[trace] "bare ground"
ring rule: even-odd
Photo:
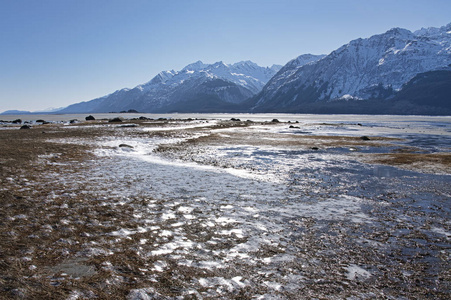
[[[271,133],[211,133],[212,129],[251,126],[244,122],[225,122],[214,127],[189,129],[178,131],[157,131],[145,132],[110,126],[104,122],[92,122],[71,127],[51,124],[37,126],[28,130],[9,129],[0,131],[0,239],[0,297],[6,299],[139,299],[139,293],[167,299],[178,297],[184,299],[251,299],[261,295],[291,299],[307,298],[392,299],[449,299],[451,286],[449,235],[428,235],[431,229],[441,226],[449,232],[449,188],[437,183],[430,185],[431,190],[421,189],[422,193],[432,193],[433,188],[442,197],[430,202],[427,209],[409,193],[401,189],[412,202],[404,202],[391,190],[382,191],[379,195],[368,194],[365,212],[375,220],[373,224],[348,222],[344,220],[321,220],[310,216],[286,217],[278,239],[251,251],[250,258],[231,260],[229,265],[219,268],[201,267],[201,262],[181,264],[177,257],[153,252],[164,243],[174,241],[177,237],[164,235],[164,229],[175,228],[183,204],[134,194],[126,199],[97,189],[101,174],[91,179],[91,169],[109,166],[108,158],[98,158],[92,153],[98,145],[95,141],[115,137],[177,137],[202,132],[202,136],[189,139],[182,143],[160,145],[155,152],[167,157],[215,165],[210,159],[207,163],[202,157],[204,148],[240,144],[276,147],[280,146],[305,150],[335,148],[385,147],[396,141],[375,136],[368,141],[353,137],[279,135]],[[186,239],[203,246],[220,260],[226,251],[249,241],[251,236],[231,234],[226,239],[220,232],[233,230],[233,224],[218,224],[214,227],[202,226],[209,220],[205,211],[193,209],[195,220],[187,222],[180,229]],[[413,153],[376,153],[370,154],[372,162],[400,166],[421,171],[430,170],[431,163],[442,170],[450,170],[450,153],[431,154]],[[140,231],[144,221],[137,219],[137,215],[147,211],[151,202],[160,231]],[[332,179],[315,180],[316,188],[329,193],[333,187],[321,184],[334,183]],[[123,189],[134,186],[134,179],[122,176],[120,182],[110,182],[111,186],[120,184]],[[197,261],[202,250],[197,249],[191,254],[183,252],[183,261]],[[133,121],[145,127],[168,126],[165,121],[149,123]],[[266,258],[284,257],[289,256],[291,260],[264,264]],[[125,228],[134,233],[122,238],[114,233]],[[353,192],[365,193],[365,183],[360,183]],[[162,218],[168,210],[176,215],[176,219]],[[260,216],[269,220],[274,217],[269,212]],[[228,167],[224,160],[217,160],[216,165]],[[229,285],[220,283],[220,278],[227,278]],[[349,153],[359,159],[360,154]],[[257,264],[249,262],[254,257]],[[300,188],[293,183],[292,189]]]

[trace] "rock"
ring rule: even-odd
[[[22,120],[21,119],[17,119],[11,122],[14,124],[18,124],[22,123]]]
[[[275,123],[279,123],[280,121],[278,119],[274,119],[270,122]]]
[[[77,119],[73,119],[72,121],[71,119],[69,123],[72,124],[76,123],[78,120]]]
[[[300,128],[301,127],[297,126],[290,125],[289,128],[293,128],[300,129]]]
[[[126,144],[120,144],[119,147],[122,148],[135,148],[133,146]]]
[[[122,122],[122,119],[118,117],[111,119],[107,122]]]
[[[315,150],[319,150],[319,148],[315,146],[313,147],[311,147],[311,149],[317,151]]]
[[[236,118],[231,118],[231,121],[242,121],[240,119]]]
[[[31,129],[31,126],[27,125],[24,125],[19,128],[21,129]]]
[[[36,123],[48,124],[49,123],[44,120],[40,119],[39,119],[35,121],[37,122]]]
[[[87,121],[95,120],[95,117],[91,115],[88,116],[84,119]]]
[[[367,141],[371,140],[370,139],[370,138],[366,136],[363,136],[359,138],[362,140]]]

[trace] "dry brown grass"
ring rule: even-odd
[[[366,161],[377,164],[382,164],[396,166],[407,169],[412,170],[429,173],[436,173],[451,174],[451,153],[389,153],[387,154],[375,154],[370,156],[366,158]]]
[[[348,148],[353,147],[367,147],[365,146],[377,147],[390,146],[392,142],[398,141],[400,139],[380,137],[373,137],[368,141],[364,140],[360,137],[342,136],[315,136],[309,135],[281,134],[261,132],[250,132],[239,132],[215,133],[193,138],[177,144],[172,144],[168,145],[162,144],[156,149],[157,152],[176,151],[184,150],[188,147],[225,146],[223,147],[240,145],[253,146],[286,147],[293,149],[308,149],[313,147],[317,147],[322,149],[329,148],[344,147]]]

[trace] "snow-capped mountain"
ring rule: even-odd
[[[238,104],[259,92],[272,76],[274,76],[281,66],[261,67],[250,61],[244,61],[233,64],[226,64],[222,62],[211,64],[204,64],[201,60],[188,65],[179,71],[165,71],[161,72],[148,82],[137,86],[132,89],[121,89],[109,95],[86,102],[78,103],[67,107],[59,112],[64,113],[91,113],[136,110],[142,112],[196,111],[217,111]]]
[[[391,97],[413,78],[418,74],[445,68],[451,64],[451,23],[440,28],[433,28],[423,29],[413,32],[405,29],[395,28],[384,33],[367,38],[354,40],[315,62],[308,63],[298,66],[296,62],[299,58],[288,63],[273,77],[258,95],[253,98],[252,103],[254,111],[292,111],[300,112],[305,105],[329,102],[336,100],[349,100],[386,99]]]

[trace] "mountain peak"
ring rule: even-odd
[[[293,59],[286,64],[282,69],[293,68],[299,68],[307,64],[316,62],[317,61],[325,57],[327,55],[325,55],[304,54],[303,54]]]
[[[245,60],[247,61],[242,61],[232,64],[232,67],[247,66],[260,67],[257,64],[249,60]]]
[[[211,68],[220,68],[227,67],[229,66],[222,61],[219,61],[209,66],[213,67]]]
[[[205,64],[200,60],[197,61],[186,66],[181,70],[184,71],[198,71],[202,69],[203,69],[209,65]]]
[[[414,34],[409,30],[397,27],[396,27],[389,30],[385,33],[385,35],[389,35],[399,37],[404,37],[409,38]]]
[[[414,32],[415,35],[424,37],[425,36],[430,37],[443,35],[443,34],[451,36],[451,23],[448,24],[438,28],[434,27],[422,28],[421,29]]]
[[[282,65],[274,64],[268,68],[272,70],[276,72],[277,72],[283,67]]]

